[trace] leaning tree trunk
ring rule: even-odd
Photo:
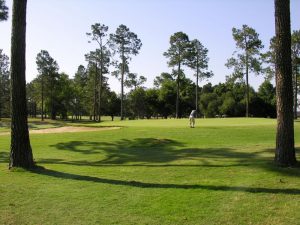
[[[290,166],[296,163],[294,143],[294,132],[293,109],[293,93],[292,76],[291,53],[291,39],[290,16],[290,0],[275,0],[275,17],[276,39],[276,88],[277,110],[277,131],[276,142],[275,161],[278,165],[285,166]]]
[[[16,167],[30,168],[34,166],[32,151],[30,143],[27,120],[26,91],[25,71],[26,33],[26,10],[27,0],[14,0],[13,3],[12,31],[11,44],[11,96],[12,100],[11,102],[12,106],[11,111],[12,115],[11,122],[11,140],[9,168]]]

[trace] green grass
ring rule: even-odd
[[[40,119],[29,119],[29,121],[28,126],[30,130],[35,130],[51,128],[61,127],[65,125],[66,125],[66,123],[62,121],[52,121],[50,120],[40,121]],[[10,119],[4,118],[6,119],[1,119],[0,124],[0,133],[3,132],[9,132],[10,130]]]
[[[97,123],[88,123],[89,126],[120,126],[122,129],[94,132],[55,134],[35,134],[30,136],[35,160],[42,168],[32,171],[17,170],[11,171],[7,169],[9,149],[9,136],[0,136],[0,224],[149,224],[263,224],[300,224],[300,168],[277,168],[273,163],[276,121],[271,119],[227,119],[197,119],[195,129],[189,128],[187,119],[121,121]],[[300,148],[300,121],[295,121],[296,146]]]

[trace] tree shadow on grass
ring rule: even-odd
[[[32,130],[42,129],[51,128],[58,128],[64,126],[64,124],[56,122],[50,122],[52,123],[41,121],[30,121],[28,124],[28,128]]]
[[[293,168],[283,168],[279,167],[273,163],[272,155],[275,149],[261,149],[258,151],[242,151],[238,149],[228,148],[187,148],[183,143],[173,140],[168,139],[146,138],[138,138],[132,140],[124,139],[114,142],[101,142],[79,141],[74,141],[58,143],[51,146],[62,151],[69,151],[89,155],[94,155],[92,160],[66,161],[62,159],[42,159],[38,161],[39,163],[72,165],[81,166],[96,166],[100,167],[109,166],[134,166],[157,167],[227,167],[249,166],[261,168],[270,171],[289,176],[293,176],[300,177],[300,164]]]
[[[142,165],[142,164],[161,163],[170,163],[177,160],[191,160],[198,161],[202,163],[208,163],[209,160],[221,161],[225,158],[232,159],[234,162],[245,163],[254,158],[255,158],[258,153],[240,152],[230,148],[185,148],[184,144],[174,140],[167,139],[145,138],[139,138],[132,140],[124,139],[114,142],[101,142],[79,141],[75,141],[59,143],[51,146],[59,150],[80,153],[88,155],[95,155],[95,159],[101,157],[101,159],[93,162],[96,165],[100,165],[115,164],[119,165],[131,163]]]
[[[237,192],[258,193],[284,194],[293,195],[300,195],[300,189],[284,189],[252,187],[233,186],[215,185],[186,184],[174,184],[154,183],[150,183],[135,181],[120,180],[103,178],[74,174],[47,169],[40,167],[30,171],[41,175],[58,178],[70,180],[82,181],[98,183],[105,184],[127,186],[131,187],[144,188],[167,189],[194,189],[216,191],[233,191]]]
[[[300,177],[299,162],[298,167],[292,168],[282,168],[275,165],[272,159],[273,149],[261,149],[258,151],[242,151],[238,149],[228,148],[187,148],[183,143],[173,140],[168,139],[146,138],[139,138],[131,140],[124,139],[114,142],[102,142],[80,141],[61,142],[51,146],[60,151],[68,151],[81,154],[90,155],[87,160],[78,160],[49,158],[36,160],[38,164],[59,164],[79,166],[114,167],[136,167],[140,166],[147,167],[209,167],[213,168],[222,167],[255,167],[280,174],[289,176]],[[4,163],[8,162],[9,154],[4,152],[0,152],[0,162]]]
[[[10,128],[10,122],[4,121],[0,121],[0,127]]]
[[[266,154],[266,151],[249,152],[228,148],[188,148],[182,143],[172,140],[166,139],[144,138],[139,138],[132,140],[123,139],[114,143],[102,142],[76,141],[61,143],[51,146],[61,151],[69,151],[81,154],[90,154],[93,161],[68,161],[65,159],[41,159],[36,162],[39,163],[64,164],[79,166],[136,166],[159,167],[179,166],[186,167],[192,166],[219,167],[248,166],[264,168],[270,170],[277,170],[281,173],[281,168],[269,165],[269,158],[264,158],[261,153]],[[173,189],[190,189],[220,191],[230,191],[252,193],[266,193],[279,194],[300,195],[300,189],[292,188],[288,189],[278,188],[250,187],[217,185],[185,184],[159,183],[150,183],[139,181],[122,180],[97,177],[75,174],[47,169],[40,167],[31,171],[31,172],[42,175],[61,179],[99,183],[103,184],[118,185],[140,188]],[[0,152],[1,162],[7,162],[8,157],[8,153]],[[172,164],[177,160],[192,160],[196,165],[183,161],[185,164]],[[294,173],[294,176],[299,176],[299,169]],[[99,155],[101,160],[96,160]]]
[[[31,129],[40,129],[44,127],[52,127],[50,128],[60,127],[64,126],[64,124],[57,122],[40,121],[29,121],[28,123],[28,127]],[[4,121],[0,122],[0,127],[10,128],[11,124],[10,121],[2,122]]]
[[[168,164],[162,163],[157,164],[145,163],[124,164],[110,163],[101,163],[101,161],[91,161],[83,160],[71,161],[69,160],[67,161],[63,159],[51,158],[53,159],[40,159],[36,162],[39,164],[56,164],[63,165],[78,166],[82,166],[103,167],[144,167],[155,168],[172,167],[195,168],[199,167],[218,168],[235,167],[250,166],[254,164],[246,163],[240,163],[220,164],[213,164],[204,162],[200,159],[198,164],[192,164],[182,163],[178,164],[172,163]]]
[[[274,161],[275,149],[271,148],[267,148],[259,151],[261,153],[268,154],[271,156],[269,160],[265,161],[265,162],[260,164],[259,167],[264,169],[270,171],[280,174],[288,176],[300,177],[300,161],[299,161],[292,167],[286,167],[278,166]],[[299,156],[300,148],[295,148],[296,154],[297,156],[298,154]]]
[[[0,152],[0,163],[8,163],[9,161],[9,156],[10,156],[9,152]]]

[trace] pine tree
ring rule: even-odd
[[[9,168],[16,167],[30,168],[34,166],[34,162],[30,143],[27,119],[26,92],[25,70],[26,60],[25,56],[26,50],[26,12],[27,0],[14,0],[13,3],[12,31],[11,44],[11,93],[12,105],[11,109],[12,113],[11,124],[11,138],[10,157]]]

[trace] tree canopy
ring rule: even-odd
[[[5,4],[5,0],[0,0],[0,21],[3,21],[8,19],[8,8]]]

